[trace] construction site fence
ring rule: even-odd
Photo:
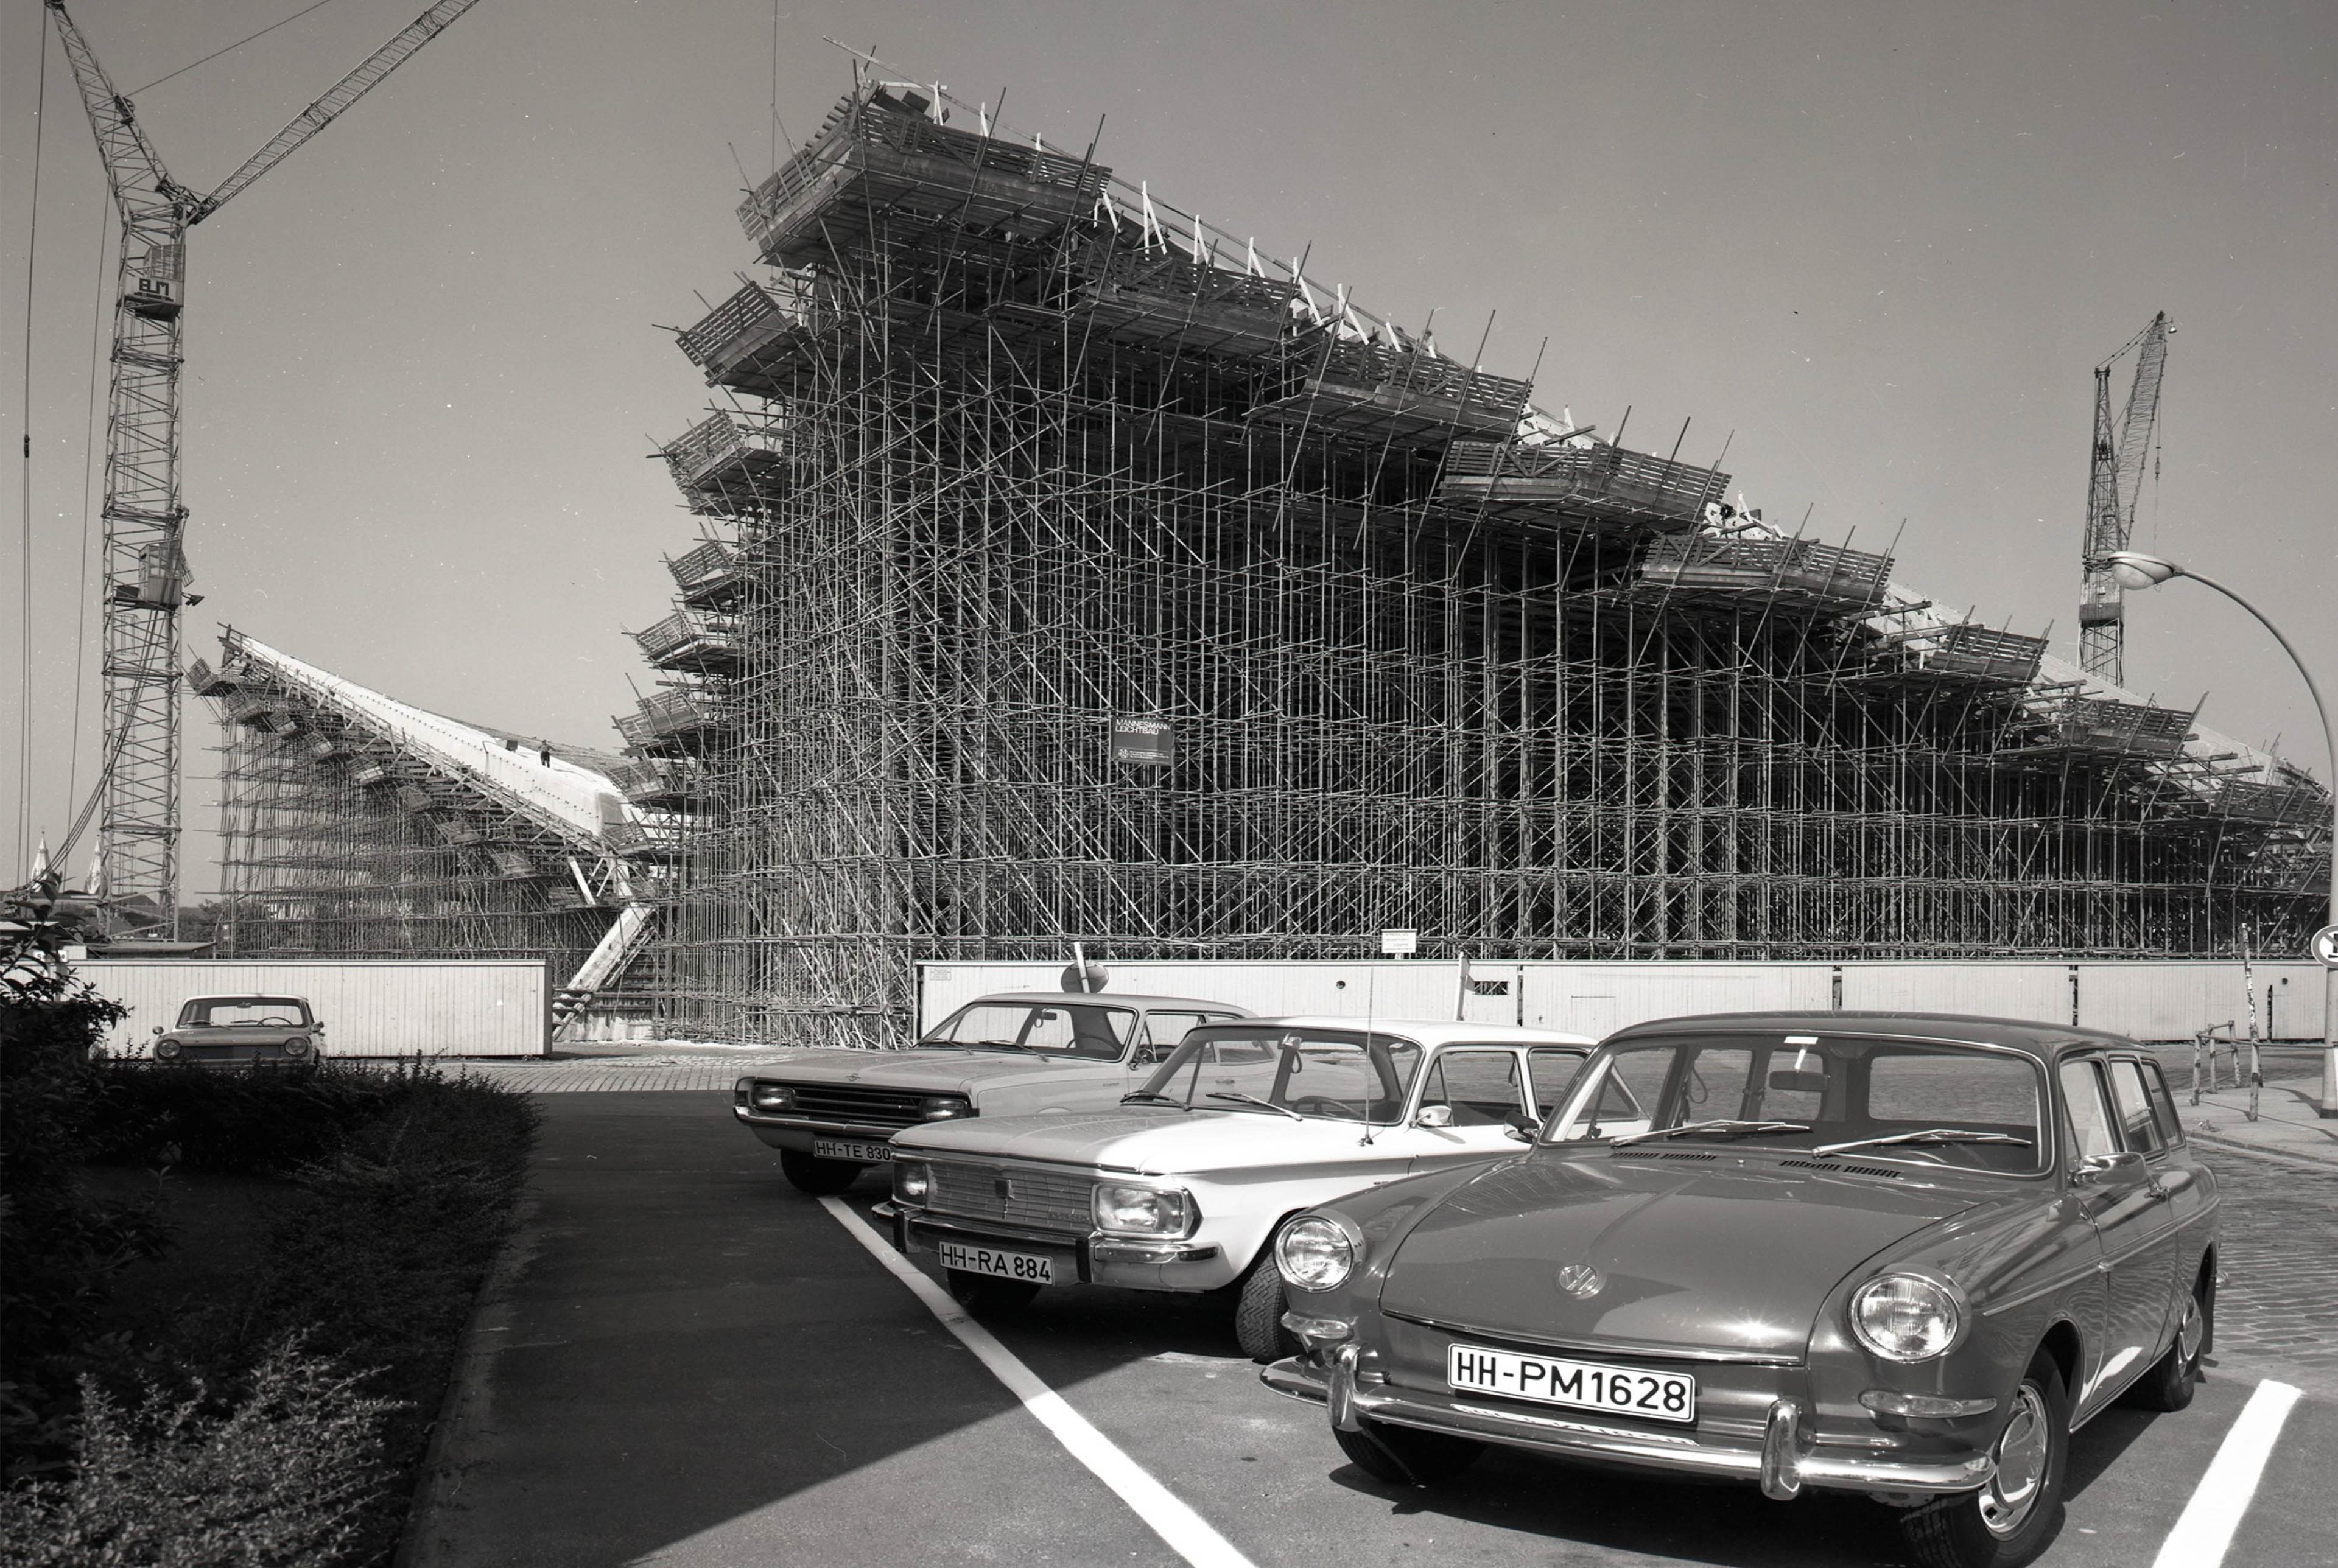
[[[93,958],[74,965],[74,974],[100,995],[129,1007],[129,1017],[110,1031],[103,1045],[115,1054],[145,1054],[157,1028],[171,1028],[186,999],[203,995],[298,996],[305,1000],[322,1028],[319,1054],[333,1057],[541,1057],[550,1053],[553,978],[546,960],[221,960]]]
[[[1190,996],[1233,1004],[1262,1015],[1449,1019],[1551,1028],[1597,1037],[1634,1024],[1679,1015],[1767,1010],[1925,1012],[2029,1020],[2105,1031],[2139,1041],[2187,1041],[2205,1027],[2230,1023],[2245,1037],[2254,1014],[2263,1039],[2320,1040],[2323,1030],[2324,972],[2310,961],[2245,965],[2236,961],[1643,962],[1610,963],[1502,959],[1492,956],[1466,959],[1101,962],[1110,992]],[[1061,961],[921,962],[918,965],[918,1024],[930,1026],[975,996],[992,992],[1064,989],[1072,961],[1068,951]]]

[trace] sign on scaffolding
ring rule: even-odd
[[[1112,735],[1112,757],[1113,762],[1157,767],[1170,766],[1174,760],[1174,740],[1171,720],[1158,718],[1125,717],[1114,719]]]
[[[1416,929],[1382,929],[1380,936],[1380,950],[1383,956],[1408,957],[1413,956],[1418,951],[1418,933]]]

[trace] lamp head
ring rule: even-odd
[[[2158,557],[2138,552],[2121,551],[2109,553],[2101,558],[2101,563],[2122,587],[2132,590],[2142,590],[2159,585],[2176,577],[2186,574],[2182,567]]]

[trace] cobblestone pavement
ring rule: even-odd
[[[673,1054],[503,1062],[472,1061],[449,1065],[449,1070],[535,1093],[548,1093],[730,1090],[738,1076],[781,1059],[781,1053],[741,1053],[718,1055]]]
[[[2220,1221],[2225,1248],[2217,1304],[2216,1335],[2219,1350],[2293,1361],[2327,1372],[2338,1372],[2338,1170],[2324,1173],[2235,1153],[2209,1156],[2225,1200]]]

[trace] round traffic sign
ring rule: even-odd
[[[2310,950],[2313,956],[2326,967],[2338,968],[2338,924],[2318,930],[2310,940]]]

